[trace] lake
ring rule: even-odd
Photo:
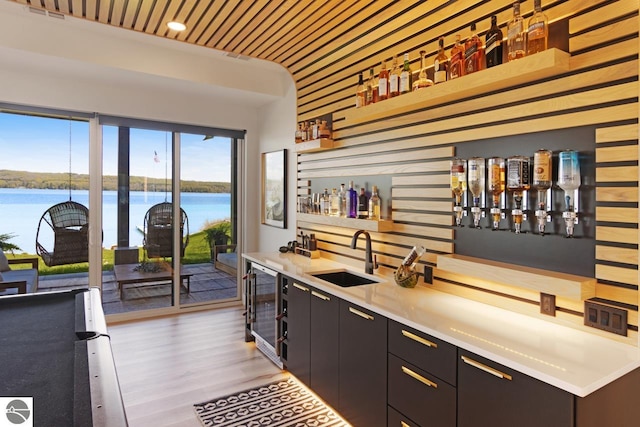
[[[35,243],[38,224],[42,215],[52,205],[69,200],[69,190],[19,189],[0,188],[0,234],[12,234],[16,236],[8,241],[18,246],[25,252],[35,253]],[[230,193],[181,193],[181,205],[188,217],[190,234],[200,231],[206,223],[230,218]],[[130,192],[130,246],[142,246],[142,233],[138,229],[143,227],[145,214],[150,207],[165,200],[165,192],[142,192]],[[117,243],[117,191],[103,191],[103,247],[109,248]],[[88,190],[77,190],[72,192],[72,200],[88,207]],[[44,242],[46,248],[53,247],[52,240]]]

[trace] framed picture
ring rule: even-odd
[[[265,153],[262,154],[262,223],[268,225],[280,228],[286,228],[286,149],[278,151]]]

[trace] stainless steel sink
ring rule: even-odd
[[[309,273],[312,276],[341,287],[350,287],[378,283],[377,281],[372,279],[355,274],[346,270],[337,270],[337,271]]]

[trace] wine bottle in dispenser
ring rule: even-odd
[[[513,207],[511,212],[514,223],[514,230],[516,234],[521,233],[521,227],[523,219],[523,202],[525,192],[530,189],[530,158],[523,156],[515,156],[507,158],[507,175],[506,184],[507,190],[513,193]]]
[[[492,229],[496,231],[499,227],[499,223],[502,217],[501,202],[502,195],[505,190],[505,162],[503,158],[499,157],[492,157],[487,160],[488,176],[488,190],[491,195],[492,204],[490,211],[492,218]]]
[[[474,225],[476,228],[480,228],[480,221],[482,212],[481,210],[483,203],[482,197],[485,189],[485,159],[480,157],[473,157],[468,160],[467,165],[468,173],[467,182],[470,193],[471,192],[473,200],[471,210],[473,215]]]
[[[539,234],[544,235],[546,222],[550,222],[551,218],[547,216],[550,209],[550,190],[552,182],[551,178],[552,170],[552,154],[551,150],[541,149],[534,153],[533,178],[532,186],[537,190],[537,207],[535,213],[537,220]]]
[[[580,168],[578,152],[570,150],[566,150],[559,153],[558,174],[558,186],[564,191],[566,208],[562,215],[565,220],[566,230],[566,237],[573,237],[574,226],[578,221],[577,214],[579,210],[578,201],[578,189],[581,185]]]
[[[452,211],[455,213],[456,223],[457,226],[461,226],[461,221],[463,214],[463,203],[462,198],[467,188],[466,166],[466,162],[464,159],[454,158],[450,164],[450,186],[455,198],[455,204]]]

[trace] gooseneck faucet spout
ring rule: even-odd
[[[370,236],[368,232],[364,230],[358,230],[354,235],[351,242],[351,250],[356,248],[358,238],[360,234],[364,235],[366,240],[365,257],[365,273],[369,274],[373,274],[373,271],[375,267],[372,256],[371,240]]]

